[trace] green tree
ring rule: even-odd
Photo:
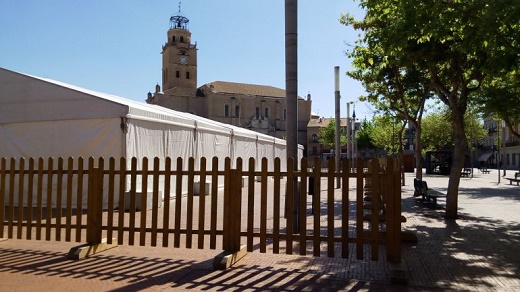
[[[363,41],[368,52],[379,52],[386,66],[397,63],[400,70],[418,70],[431,80],[424,86],[430,86],[439,100],[448,106],[454,134],[454,153],[447,193],[446,219],[455,219],[457,216],[460,175],[464,162],[464,155],[468,146],[464,118],[471,100],[481,88],[485,78],[501,72],[510,70],[518,64],[520,56],[515,50],[518,46],[518,32],[520,28],[520,2],[503,0],[492,1],[470,0],[425,0],[421,1],[411,0],[360,0],[361,6],[367,11],[363,21],[355,23],[356,28],[363,30]]]
[[[477,101],[481,106],[482,112],[487,116],[493,116],[504,121],[506,126],[512,134],[519,138],[520,138],[520,134],[514,126],[520,123],[520,68],[506,73],[501,76],[496,76],[484,83],[483,89],[479,94]]]
[[[423,131],[421,137],[423,144],[423,154],[427,151],[431,151],[454,148],[455,144],[453,124],[449,110],[446,106],[444,106],[432,112],[431,112],[423,118]],[[466,113],[464,120],[465,124],[467,145],[468,145],[468,150],[473,147],[473,142],[482,142],[487,135],[487,131],[482,127],[482,120],[478,112],[477,108],[470,108]]]
[[[386,150],[388,155],[393,155],[399,153],[402,148],[402,133],[403,129],[406,124],[400,119],[394,118],[388,115],[383,115],[374,117],[374,123],[373,128],[371,132],[371,139],[377,148],[381,148]]]
[[[321,145],[330,147],[334,148],[335,146],[335,139],[336,135],[335,128],[335,119],[330,119],[328,124],[324,127],[320,128],[319,133],[319,139],[318,141]],[[343,127],[341,127],[340,130],[340,146],[345,146],[347,141]]]
[[[371,136],[374,129],[374,124],[370,121],[365,118],[361,121],[360,128],[357,133],[357,147],[360,149],[373,149],[377,148],[372,140]]]

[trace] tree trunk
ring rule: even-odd
[[[415,157],[416,173],[416,177],[420,180],[422,180],[422,163],[421,144],[421,140],[420,142],[422,128],[420,123],[419,122],[414,124],[416,130],[415,131],[415,140],[414,151]]]
[[[446,204],[446,210],[445,219],[456,219],[458,210],[458,194],[461,172],[464,165],[465,154],[467,149],[467,143],[464,126],[464,111],[455,106],[451,107],[451,113],[453,121],[454,135],[454,153],[452,161],[450,176],[448,186]]]

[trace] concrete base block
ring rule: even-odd
[[[135,192],[135,197],[136,211],[140,211],[144,209],[141,203],[142,197],[142,193],[140,192]],[[148,210],[152,209],[153,205],[153,192],[147,192],[146,203],[146,209]],[[131,194],[132,193],[129,192],[125,193],[124,201],[124,205],[125,211],[129,211],[130,209],[130,198]],[[162,192],[159,192],[158,196],[159,200],[158,208],[159,206],[159,209],[162,205]]]
[[[213,262],[213,266],[215,270],[225,270],[232,266],[246,255],[247,255],[247,250],[246,245],[242,245],[244,246],[241,246],[239,251],[235,252],[231,252],[225,251],[215,257]]]
[[[104,251],[118,246],[116,237],[112,239],[112,244],[108,244],[106,237],[101,243],[93,245],[86,244],[74,247],[69,251],[68,256],[69,259],[78,260],[85,258]]]
[[[200,192],[201,186],[201,182],[199,181],[195,181],[194,183],[193,194],[196,195],[206,195],[210,194],[211,188],[211,181],[206,181],[205,184],[205,194],[201,194],[201,190]]]
[[[389,263],[390,277],[390,281],[393,283],[399,284],[406,285],[408,284],[409,274],[406,263],[403,261],[400,263]]]

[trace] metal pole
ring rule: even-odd
[[[347,102],[347,130],[346,136],[347,140],[347,158],[350,159],[351,159],[351,155],[350,154],[351,150],[350,135],[351,128],[350,121],[350,103]]]
[[[341,150],[340,139],[340,101],[339,78],[339,66],[334,66],[335,84],[335,164],[336,172],[339,173],[340,167]],[[340,189],[340,180],[338,176],[336,179],[336,187]]]
[[[287,148],[287,158],[294,158],[294,169],[298,171],[298,112],[297,108],[298,104],[298,68],[297,43],[298,39],[297,32],[297,4],[298,0],[285,0],[285,61],[286,83],[286,105],[287,113],[286,128],[287,138],[286,142]],[[299,194],[295,186],[292,193],[294,198],[293,211],[294,216],[293,225],[293,232],[299,232],[299,205],[300,195],[305,196],[305,194]],[[298,185],[295,178],[294,186]]]
[[[500,151],[500,123],[501,122],[497,121],[497,157],[497,165],[498,179],[498,183],[500,183],[500,166],[501,162]]]

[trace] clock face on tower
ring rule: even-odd
[[[181,57],[180,60],[181,65],[182,64],[186,64],[187,62],[187,58],[185,57]]]

